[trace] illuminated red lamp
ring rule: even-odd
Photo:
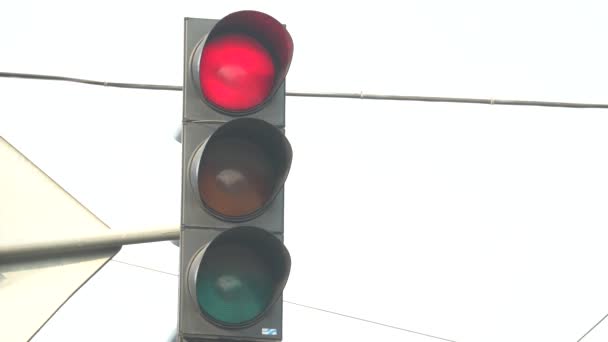
[[[202,53],[200,68],[200,80],[201,90],[207,100],[217,106],[230,111],[242,111],[250,109],[259,105],[269,96],[275,81],[275,68],[272,56],[256,39],[240,34],[227,34],[219,37],[207,43]]]
[[[217,109],[233,114],[246,114],[262,107],[272,96],[281,85],[287,73],[293,53],[293,42],[286,28],[272,17],[264,13],[253,11],[241,11],[229,15],[218,21],[201,45],[200,59],[193,66],[198,73],[196,81],[198,81],[203,100]]]

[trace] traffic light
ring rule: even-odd
[[[179,338],[184,341],[211,341],[222,340],[261,341],[282,339],[282,292],[289,275],[291,263],[290,255],[283,244],[284,199],[283,186],[291,166],[292,149],[284,134],[285,122],[285,79],[293,53],[293,42],[285,27],[269,15],[254,11],[240,11],[229,15],[220,20],[186,18],[184,63],[182,159],[182,198],[180,254]]]

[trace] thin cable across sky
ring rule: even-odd
[[[421,96],[391,95],[366,94],[362,92],[358,93],[324,93],[302,92],[286,92],[286,96],[299,97],[332,98],[360,99],[365,100],[382,100],[405,101],[432,102],[457,103],[496,105],[525,106],[559,107],[566,108],[591,108],[608,109],[608,104],[564,102],[539,101],[531,100],[513,100],[474,98],[466,98]],[[6,72],[0,72],[0,77],[71,82],[108,87],[151,90],[178,91],[182,91],[182,86],[129,83],[108,82],[60,76]]]

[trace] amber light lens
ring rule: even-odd
[[[271,54],[259,41],[247,35],[239,33],[228,33],[216,37],[206,43],[200,59],[200,83],[203,96],[210,102],[216,106],[229,111],[246,111],[259,105],[269,97],[274,85],[276,73],[274,62]]]
[[[247,220],[261,213],[279,192],[285,181],[290,168],[292,157],[291,147],[281,130],[262,120],[250,118],[241,118],[230,121],[218,128],[200,148],[200,155],[198,163],[194,163],[197,183],[195,187],[198,191],[204,207],[220,218],[234,221]]]
[[[212,142],[205,150],[205,157],[200,167],[199,178],[199,191],[202,199],[209,208],[223,216],[232,217],[239,217],[249,215],[263,206],[272,196],[276,172],[271,156],[259,145],[251,141],[234,137],[225,137]]]

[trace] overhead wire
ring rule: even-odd
[[[41,80],[56,81],[61,81],[79,83],[99,86],[112,87],[136,89],[157,90],[181,91],[182,87],[180,86],[145,84],[124,83],[114,82],[98,81],[78,78],[59,76],[34,74],[7,72],[0,72],[0,77]]]
[[[528,100],[507,100],[497,99],[444,97],[366,94],[362,92],[358,93],[336,93],[286,92],[286,96],[299,97],[356,99],[432,102],[459,103],[494,105],[527,106],[558,107],[569,108],[585,108],[608,109],[608,104],[594,103],[561,102]],[[128,83],[101,81],[61,76],[8,72],[0,72],[0,77],[54,81],[62,81],[108,87],[135,89],[170,91],[183,91],[183,86],[150,84]],[[283,302],[348,318],[429,337],[451,342],[455,341],[402,328],[324,309],[288,301]],[[117,260],[112,261],[175,276],[179,275]],[[583,339],[603,321],[607,318],[607,314],[580,338],[577,342]]]
[[[592,331],[604,321],[608,316],[608,314],[607,314],[601,319],[592,327],[579,339],[576,341],[579,342],[582,340]]]
[[[316,307],[293,302],[291,301],[283,300],[283,302],[289,304],[335,315],[376,325],[384,327],[411,333],[428,337],[437,339],[442,341],[453,342],[457,341],[447,339],[432,335],[387,324],[354,316],[348,315],[341,313],[329,310]],[[179,276],[179,274],[167,272],[144,266],[126,262],[124,261],[112,259],[111,261],[118,263],[164,274],[174,276]]]
[[[374,321],[357,317],[336,312],[307,305],[297,303],[285,300],[283,302],[294,305],[306,308],[323,312],[344,317],[351,319],[356,320],[385,327],[403,331],[420,335],[444,341],[451,342],[455,342],[457,341],[447,339],[440,337],[407,329]]]
[[[382,100],[405,101],[432,102],[459,103],[497,105],[524,106],[560,107],[569,108],[591,108],[608,109],[608,104],[594,103],[560,102],[528,100],[506,100],[498,99],[445,97],[425,96],[386,95],[359,93],[341,93],[319,92],[286,92],[286,96],[297,97],[326,98],[360,99],[365,100]],[[0,72],[0,77],[55,81],[60,81],[80,83],[108,87],[152,90],[175,91],[182,91],[183,86],[150,84],[127,83],[100,81],[69,77],[35,74],[7,72]]]

